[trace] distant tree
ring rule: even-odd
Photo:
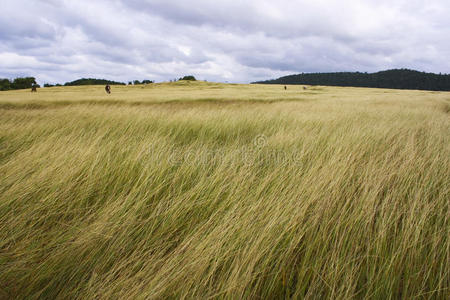
[[[190,75],[186,76],[185,76],[179,79],[180,80],[195,81],[196,81],[196,78],[194,76]]]
[[[134,82],[130,81],[129,80],[128,85],[132,85],[133,83]]]
[[[45,82],[44,87],[54,87],[55,85],[47,83],[46,84]]]
[[[34,77],[26,77],[22,78],[15,78],[11,85],[11,89],[29,89],[34,85],[36,84],[36,81]]]
[[[134,85],[138,85],[142,83],[138,80],[135,80],[133,81]]]
[[[0,91],[6,91],[11,89],[11,83],[9,79],[0,79]]]
[[[150,80],[149,80],[144,80],[143,79],[142,84],[150,84],[154,82]]]
[[[12,82],[8,79],[0,79],[0,91],[12,90],[23,89],[29,89],[35,85],[35,86],[39,87],[39,84],[38,86],[34,77],[18,77],[20,78],[15,78]]]
[[[103,79],[84,78],[70,82],[65,83],[64,85],[67,86],[72,86],[91,85],[126,85],[125,83],[107,80]]]

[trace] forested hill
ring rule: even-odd
[[[363,87],[402,89],[431,90],[440,91],[450,91],[450,74],[438,74],[421,72],[405,69],[395,69],[374,73],[348,72],[324,73],[306,73],[282,77],[274,80],[255,82],[257,84],[296,84],[317,85],[340,86]]]
[[[105,84],[113,85],[125,85],[125,83],[118,82],[102,79],[87,78],[84,78],[70,82],[65,83],[64,85],[67,86],[71,86],[90,85],[107,85]]]

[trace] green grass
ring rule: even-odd
[[[450,94],[443,92],[402,91],[375,89],[289,86],[286,92],[282,86],[242,85],[185,82],[131,87],[112,87],[112,95],[106,95],[102,86],[44,88],[33,94],[28,91],[0,92],[0,298],[136,298],[140,299],[191,298],[254,298],[421,299],[446,299],[450,291],[450,222],[449,218],[450,180]]]

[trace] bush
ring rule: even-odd
[[[185,76],[179,79],[180,80],[197,81],[196,80],[196,78],[194,76],[191,75]]]

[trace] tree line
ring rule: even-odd
[[[402,89],[430,90],[437,91],[450,91],[450,74],[438,74],[421,72],[407,69],[395,69],[372,73],[350,72],[320,73],[305,73],[286,76],[273,80],[254,82],[256,84],[294,84],[338,86],[361,87],[379,88]]]
[[[23,89],[29,89],[33,87],[40,87],[37,83],[35,77],[20,77],[13,80],[7,79],[0,79],[0,91],[14,90]],[[68,82],[64,84],[53,84],[45,83],[43,87],[64,86],[71,86],[94,85],[126,85],[126,83],[108,80],[104,79],[86,78],[82,78],[74,81]],[[149,80],[144,80],[140,81],[138,79],[128,83],[130,84],[149,84],[155,81]]]
[[[21,89],[29,89],[34,86],[39,87],[34,77],[24,77],[22,78],[17,78],[11,81],[12,80],[6,79],[0,79],[0,91],[14,90]]]
[[[13,80],[5,79],[0,79],[0,91],[12,90],[23,89],[29,89],[33,87],[40,87],[36,82],[35,77],[24,77],[22,78],[17,78]],[[88,78],[82,78],[74,81],[68,82],[64,84],[55,84],[45,83],[43,87],[66,86],[72,86],[95,85],[126,85],[126,83],[108,80],[104,79]],[[141,81],[137,80],[131,81],[128,82],[128,85],[150,84],[155,82],[151,80],[146,79]],[[178,80],[183,80],[196,81],[196,77],[189,75],[179,78]]]
[[[129,80],[128,85],[134,85],[145,84],[149,84],[154,83],[154,81],[148,80],[143,80],[141,81],[137,80],[133,80],[135,81],[130,81]]]
[[[125,83],[108,80],[103,79],[87,78],[84,78],[65,83],[64,86],[73,86],[92,85],[126,85]]]

